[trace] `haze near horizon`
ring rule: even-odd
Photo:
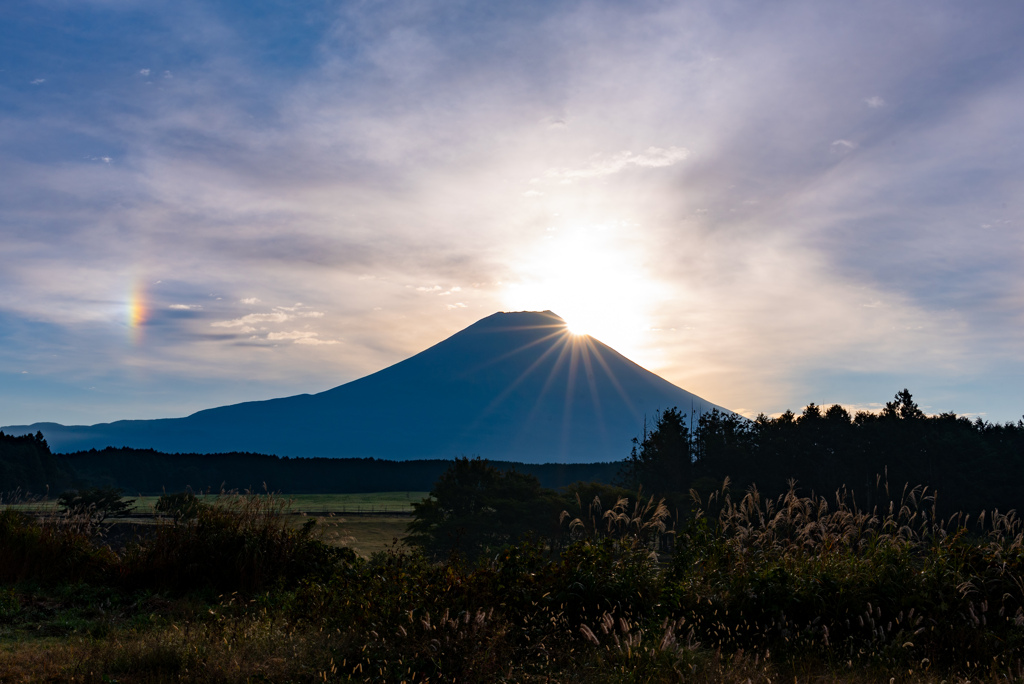
[[[478,5],[451,2],[337,3],[11,2],[0,9],[0,351],[0,424],[81,424],[187,415],[209,407],[325,390],[387,367],[497,311],[548,310],[678,386],[748,416],[834,403],[871,410],[907,386],[923,408],[1010,422],[1024,413],[1024,286],[1022,225],[1024,8],[1017,3],[873,2],[830,6],[800,2],[557,2]]]

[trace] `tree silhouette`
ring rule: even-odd
[[[639,486],[650,492],[687,492],[692,484],[694,455],[692,436],[684,414],[675,407],[655,414],[655,427],[649,432],[645,431],[641,438],[634,438],[631,454],[626,461],[623,473],[624,483],[632,487]]]
[[[468,459],[464,457],[455,460],[434,484],[429,498],[413,505],[415,518],[408,528],[410,533],[405,542],[418,546],[434,557],[455,555],[471,559],[516,541],[532,532],[546,536],[555,532],[562,503],[554,491],[542,488],[536,477],[513,470],[500,470],[481,458]]]
[[[115,487],[98,487],[86,489],[66,491],[58,497],[57,502],[62,509],[69,513],[79,515],[88,515],[98,522],[109,516],[118,516],[127,514],[133,507],[134,499],[126,500],[122,498],[122,490]]]

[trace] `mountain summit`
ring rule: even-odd
[[[654,412],[678,406],[686,414],[722,409],[658,377],[591,337],[570,334],[564,321],[551,311],[496,313],[412,357],[373,374],[315,395],[302,395],[207,409],[183,418],[116,422],[91,426],[64,426],[48,423],[2,428],[11,435],[41,430],[53,449],[65,452],[109,445],[197,453],[248,451],[296,457],[371,457],[400,460],[478,455],[486,459],[528,462],[603,462],[624,459],[630,452],[631,442]]]

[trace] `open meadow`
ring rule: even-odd
[[[408,535],[407,528],[412,519],[412,503],[423,500],[429,492],[376,492],[378,493],[304,494],[296,495],[274,494],[269,499],[280,506],[283,524],[290,529],[299,529],[313,517],[317,522],[317,533],[322,541],[333,546],[348,547],[361,557],[368,558],[375,553],[385,551],[400,543]],[[122,527],[129,527],[133,530],[140,527],[167,523],[155,508],[160,496],[138,496],[132,498],[134,502],[129,518],[112,518],[108,522],[113,524],[112,530]],[[30,502],[0,503],[11,510],[54,516],[60,515],[60,508],[55,500],[40,500]],[[200,501],[214,503],[222,498],[217,495],[198,495]]]
[[[342,513],[369,514],[387,513],[412,515],[412,504],[423,500],[430,493],[425,491],[397,491],[393,492],[321,494],[292,494],[276,492],[270,495],[278,502],[284,504],[283,512],[297,514]],[[11,497],[7,500],[0,499],[0,505],[18,510],[48,513],[59,512],[59,507],[55,498],[34,499],[28,501]],[[125,497],[133,501],[131,513],[137,515],[154,515],[159,495],[132,495],[126,492]],[[219,498],[220,494],[200,493],[196,495],[200,500],[214,502]]]

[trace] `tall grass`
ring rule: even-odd
[[[1021,523],[1014,512],[983,514],[973,521],[962,513],[943,520],[935,515],[935,495],[922,487],[904,488],[899,497],[869,511],[860,510],[843,490],[830,501],[818,496],[800,496],[793,486],[776,500],[764,500],[754,488],[735,501],[726,488],[698,507],[698,515],[679,536],[676,556],[663,595],[676,615],[710,638],[714,647],[751,650],[793,658],[817,657],[833,665],[917,668],[983,668],[1006,675],[1019,671],[1024,650],[1024,559]]]
[[[30,580],[37,583],[82,582],[123,587],[183,591],[202,589],[251,592],[291,584],[310,576],[328,576],[344,563],[356,562],[352,551],[328,546],[320,541],[312,518],[298,531],[286,525],[282,516],[288,502],[269,494],[222,493],[210,503],[199,503],[192,516],[163,520],[152,526],[136,529],[144,533],[116,552],[105,542],[108,527],[88,512],[36,516],[8,507],[0,511],[0,583]]]
[[[156,586],[183,590],[209,587],[222,591],[252,592],[279,585],[294,583],[305,577],[329,575],[339,563],[355,561],[352,551],[328,546],[320,542],[315,531],[316,520],[311,518],[299,531],[288,528],[282,517],[288,502],[271,494],[222,493],[213,504],[198,504],[191,515],[157,526],[151,538],[128,547],[122,557],[121,571],[125,581],[138,586]]]
[[[0,510],[0,582],[8,583],[29,580],[44,583],[55,582],[100,581],[118,558],[107,548],[93,543],[100,531],[90,515],[70,513],[47,517],[40,521],[34,515],[23,513],[8,507]]]
[[[618,499],[607,509],[596,499],[562,518],[568,539],[553,547],[542,539],[516,544],[474,562],[438,563],[398,546],[365,562],[319,543],[314,526],[289,531],[281,516],[284,503],[272,497],[225,496],[190,519],[158,525],[152,535],[116,553],[69,521],[39,520],[4,512],[0,518],[0,559],[19,547],[21,564],[0,560],[7,593],[0,593],[0,624],[28,624],[34,600],[20,583],[60,549],[73,549],[104,572],[82,575],[65,565],[66,579],[150,595],[201,597],[188,611],[161,612],[154,597],[121,602],[140,606],[101,635],[65,639],[55,662],[32,666],[31,642],[0,655],[2,667],[76,681],[302,681],[615,682],[836,680],[849,681],[1013,681],[1024,674],[1024,527],[1013,512],[938,518],[932,491],[907,487],[881,505],[863,511],[845,491],[827,498],[801,495],[794,485],[781,497],[766,499],[755,488],[734,496],[727,483],[706,500],[695,499],[691,516],[680,524],[654,498]],[[656,554],[660,537],[675,537],[674,554]]]

